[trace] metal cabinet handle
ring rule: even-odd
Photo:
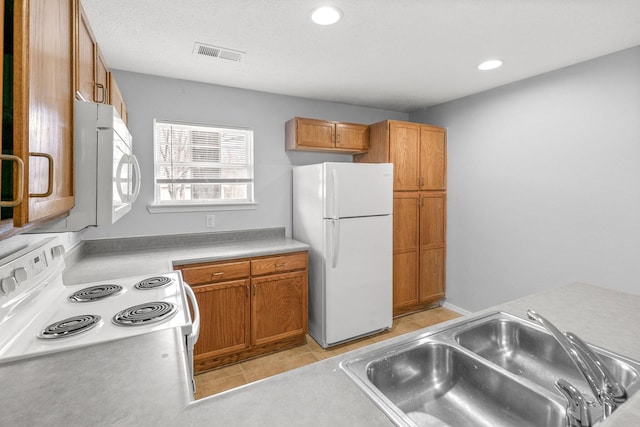
[[[275,268],[281,268],[286,266],[286,263],[278,263],[280,264],[275,264]]]
[[[23,190],[24,186],[24,164],[23,160],[19,157],[14,155],[4,154],[0,154],[0,159],[14,162],[18,167],[17,174],[18,182],[16,187],[17,189],[17,194],[15,199],[6,201],[0,201],[0,207],[14,207],[22,203],[24,194]]]
[[[96,99],[95,103],[106,103],[106,90],[103,84],[99,83],[96,83],[95,85],[98,90],[99,88],[99,92],[103,95],[102,96],[100,100]],[[97,95],[98,91],[96,91],[96,95]]]
[[[211,274],[211,280],[221,278],[224,274],[224,272],[216,272]]]
[[[54,175],[53,177],[54,169],[54,160],[52,156],[46,153],[30,152],[29,155],[36,157],[43,157],[47,159],[49,168],[48,175],[48,180],[47,191],[44,193],[30,193],[28,197],[33,197],[42,198],[47,197],[51,195],[53,191],[53,187]]]

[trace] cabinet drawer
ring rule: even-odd
[[[184,281],[190,285],[206,284],[245,278],[249,277],[250,269],[250,261],[241,261],[239,262],[233,262],[195,266],[191,267],[179,266],[182,271]]]
[[[291,254],[266,258],[251,260],[251,275],[256,276],[291,271],[305,269],[307,268],[307,253],[294,253],[296,254]]]

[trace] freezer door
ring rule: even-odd
[[[326,250],[325,267],[326,271],[325,294],[325,342],[330,345],[376,331],[391,327],[392,321],[392,215],[334,220],[325,220]]]
[[[389,163],[379,164],[349,163],[332,163],[326,162],[324,166],[325,197],[324,210],[324,218],[333,218],[331,219],[391,214],[393,206],[393,165]]]

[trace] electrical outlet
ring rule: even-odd
[[[206,217],[206,227],[209,228],[213,228],[215,225],[214,215],[212,214],[207,214]]]

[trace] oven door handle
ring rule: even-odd
[[[191,334],[187,335],[187,342],[191,348],[193,348],[198,339],[200,331],[200,313],[198,303],[195,294],[191,288],[187,283],[184,283],[184,287],[185,291],[191,302],[194,313],[193,325]]]

